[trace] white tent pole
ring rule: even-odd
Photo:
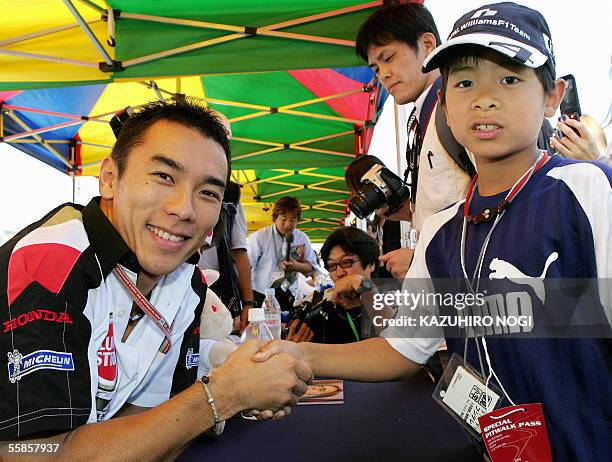
[[[85,67],[97,69],[99,67],[97,63],[89,62],[78,60],[66,58],[57,57],[35,53],[24,52],[0,48],[0,54],[34,59],[39,60],[61,63],[72,64]]]
[[[0,46],[5,46],[28,40],[35,38],[42,37],[56,33],[76,28],[81,26],[75,24],[71,24],[69,25],[65,25],[43,30],[15,37],[0,41]],[[86,23],[89,25],[97,23],[101,21],[99,18],[95,20],[89,21]]]
[[[113,60],[101,44],[95,35],[91,30],[83,18],[71,2],[70,0],[64,0],[64,3],[71,13],[81,28],[95,48],[105,61],[107,65],[112,66],[113,64]]]
[[[10,112],[6,112],[7,115],[23,128],[30,131],[35,139],[43,146],[54,155],[56,156],[59,161],[60,161],[70,169],[72,168],[72,165],[64,159],[60,153],[52,146],[48,143],[42,138],[36,134],[32,133],[33,132],[25,122],[23,122],[15,113],[8,111]],[[4,142],[8,142],[5,136],[4,138]]]

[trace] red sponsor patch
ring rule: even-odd
[[[196,326],[192,332],[191,336],[199,336],[200,334],[200,326],[198,326],[200,325]]]
[[[37,320],[48,322],[63,323],[72,324],[73,322],[68,314],[63,312],[59,312],[43,309],[38,309],[36,310],[32,310],[14,317],[9,321],[3,322],[3,332],[5,333],[11,331]]]
[[[59,292],[81,254],[79,250],[63,244],[53,243],[30,244],[17,250],[11,255],[8,268],[8,283],[7,292],[9,305],[33,282],[37,282],[53,293]]]

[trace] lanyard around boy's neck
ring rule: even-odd
[[[519,179],[510,190],[506,196],[498,205],[496,209],[486,209],[477,216],[469,216],[469,209],[477,183],[477,173],[473,178],[469,187],[464,206],[464,215],[461,239],[461,246],[460,250],[461,266],[465,282],[468,289],[473,295],[478,293],[481,272],[487,247],[494,230],[514,199],[525,186],[529,180],[550,158],[546,151],[542,151],[530,168]],[[468,277],[465,264],[465,251],[466,235],[468,222],[476,224],[491,220],[493,217],[495,220],[484,241],[479,254],[472,279]],[[494,377],[511,405],[515,405],[493,368],[489,354],[484,334],[481,339],[489,372],[485,384],[485,389],[488,394],[488,385],[492,377]],[[467,356],[468,336],[466,327],[464,354],[464,362]],[[478,355],[480,360],[480,350],[477,337],[476,344]],[[483,376],[485,375],[481,360],[481,369]]]
[[[469,187],[464,206],[464,215],[461,239],[461,247],[460,252],[462,272],[469,290],[475,294],[478,290],[478,280],[479,280],[486,250],[492,234],[497,225],[513,201],[529,180],[550,158],[546,151],[542,151],[532,165],[519,179],[510,190],[504,199],[500,202],[496,208],[486,208],[480,214],[475,216],[469,215],[469,208],[478,184],[478,175],[476,174],[472,180]],[[489,221],[494,218],[495,220],[485,239],[480,251],[472,279],[468,278],[465,263],[465,249],[467,226],[468,222],[475,224],[481,223],[485,221]],[[476,281],[476,289],[472,286]]]
[[[172,328],[163,316],[149,301],[132,282],[118,264],[113,270],[134,301],[139,308],[155,323],[165,336],[165,339],[159,351],[164,354],[168,352],[171,346],[171,332]]]

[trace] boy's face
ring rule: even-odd
[[[397,104],[406,104],[415,101],[420,95],[433,81],[437,77],[437,73],[422,74],[421,70],[423,62],[435,47],[435,39],[432,34],[426,33],[418,40],[419,49],[418,53],[406,43],[395,40],[383,46],[371,45],[368,49],[368,65],[376,74],[381,84],[391,95]]]
[[[510,62],[498,53],[490,52],[482,59],[459,62],[450,69],[447,83],[445,108],[449,127],[457,140],[477,158],[496,159],[527,152],[531,154],[537,152],[537,139],[544,116],[551,117],[554,113],[563,93],[562,85],[558,84],[550,93],[546,94],[533,69]]]

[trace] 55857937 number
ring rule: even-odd
[[[21,442],[4,442],[0,444],[0,455],[37,454],[53,454],[58,453],[61,449],[61,443],[43,443]]]

